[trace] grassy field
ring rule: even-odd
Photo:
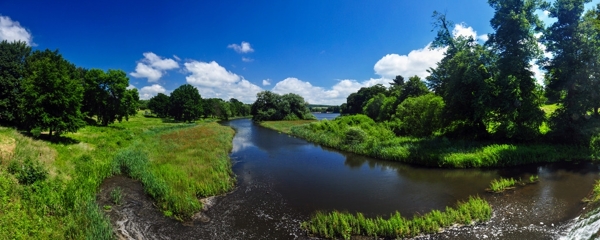
[[[228,155],[234,133],[232,129],[213,123],[202,122],[195,124],[165,123],[159,118],[146,118],[139,114],[126,122],[117,123],[108,127],[88,126],[75,133],[64,134],[57,143],[34,139],[11,128],[0,127],[0,236],[16,239],[110,239],[114,238],[110,223],[96,203],[95,194],[104,179],[115,174],[126,174],[141,181],[147,193],[154,197],[162,211],[167,215],[184,219],[202,207],[198,197],[224,193],[232,188],[233,180]]]
[[[296,120],[294,121],[263,121],[259,123],[261,126],[275,130],[282,133],[291,134],[291,128],[297,126],[307,124],[313,122],[317,122],[317,120]]]

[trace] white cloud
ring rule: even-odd
[[[28,46],[35,46],[35,42],[34,44],[32,34],[28,30],[21,26],[18,21],[12,21],[10,17],[4,16],[0,16],[0,41],[5,40],[9,42],[17,41],[21,41],[25,42]]]
[[[154,85],[142,87],[139,91],[140,100],[141,99],[146,100],[151,98],[155,96],[159,93],[165,93],[166,91],[167,90],[163,87],[157,84],[152,84]]]
[[[250,103],[254,102],[256,99],[256,94],[263,90],[263,89],[240,76],[227,70],[214,61],[210,62],[191,61],[183,64],[190,75],[186,77],[187,83],[196,86],[203,98],[220,98],[226,100],[231,98],[235,98],[243,102]]]
[[[388,85],[388,83],[392,80],[383,78],[375,79],[371,79],[361,82],[346,79],[340,81],[329,89],[326,89],[322,87],[314,86],[311,83],[300,80],[296,78],[287,78],[277,83],[273,88],[272,91],[279,94],[295,93],[303,97],[308,102],[312,104],[340,105],[346,102],[346,98],[352,93],[357,92],[362,87],[369,87],[378,84]]]
[[[424,78],[430,74],[425,71],[431,67],[435,67],[436,63],[440,61],[444,56],[445,49],[440,48],[434,49],[430,49],[429,44],[422,49],[412,50],[408,55],[388,54],[379,60],[374,67],[375,73],[384,78],[393,79],[396,75],[401,75],[407,78],[411,76],[417,75],[422,78]]]
[[[241,53],[247,53],[252,52],[255,50],[251,47],[250,43],[242,41],[241,45],[235,44],[231,44],[226,47],[231,48],[235,50],[236,52]]]
[[[136,89],[136,87],[134,85],[130,84],[129,85],[126,89],[131,90],[132,89]]]
[[[455,24],[455,26],[452,32],[454,38],[456,38],[459,36],[470,37],[474,39],[474,40],[487,41],[489,38],[487,34],[477,35],[477,32],[471,27],[463,23],[459,23],[461,24]]]
[[[181,61],[181,60],[177,55],[173,55],[173,58],[177,61]]]
[[[242,57],[242,61],[247,62],[252,62],[255,60],[251,58]]]
[[[175,60],[167,58],[163,58],[151,52],[143,52],[144,58],[137,63],[136,67],[135,72],[131,72],[130,75],[136,78],[147,78],[149,82],[155,82],[159,80],[166,72],[168,70],[179,68],[179,64]]]
[[[266,79],[262,81],[262,85],[265,86],[271,85],[271,80],[270,79]]]
[[[136,67],[135,72],[130,73],[130,75],[136,78],[147,78],[149,82],[155,82],[159,80],[162,76],[162,72],[147,65],[143,63],[138,63]]]

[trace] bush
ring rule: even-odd
[[[434,94],[428,94],[421,96],[412,98],[408,98],[401,103],[397,108],[395,118],[396,123],[399,127],[399,133],[415,136],[429,136],[440,129],[442,125],[442,113],[444,106],[443,98]]]
[[[346,132],[344,142],[347,144],[355,145],[365,141],[368,137],[367,133],[360,128],[354,127],[350,127]]]
[[[27,158],[21,163],[17,161],[13,161],[9,164],[8,171],[15,176],[20,184],[29,185],[34,183],[38,181],[42,181],[46,179],[48,174],[46,170],[42,164],[29,158]]]

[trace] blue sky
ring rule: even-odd
[[[449,19],[456,23],[455,34],[474,35],[482,41],[492,30],[488,23],[494,12],[485,1],[476,0],[370,1],[309,0],[305,1],[66,1],[20,1],[0,1],[0,40],[24,40],[37,49],[58,49],[65,58],[78,66],[86,68],[121,69],[128,73],[131,85],[139,90],[142,99],[147,99],[161,92],[167,94],[182,84],[188,83],[197,87],[203,98],[217,97],[223,99],[236,98],[247,103],[254,102],[257,91],[268,90],[283,94],[291,92],[299,94],[312,104],[342,104],[349,94],[363,87],[380,83],[387,84],[396,75],[425,77],[427,69],[441,59],[444,49],[431,50],[426,47],[434,38],[431,16],[434,10],[446,12]],[[548,22],[553,21],[540,12],[540,16]]]

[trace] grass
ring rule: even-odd
[[[113,124],[107,127],[87,126],[74,133],[63,134],[61,142],[50,142],[36,139],[10,128],[0,127],[0,236],[16,239],[114,239],[111,223],[104,213],[104,208],[97,205],[95,195],[104,179],[118,173],[127,173],[133,178],[140,179],[149,195],[153,196],[162,211],[180,219],[190,216],[190,210],[197,210],[201,205],[197,197],[221,193],[230,189],[233,184],[228,156],[233,136],[233,130],[215,123],[200,122],[195,124],[165,123],[160,118],[145,118],[142,112],[125,122]],[[169,161],[174,151],[180,151],[181,157]],[[9,169],[11,165],[20,167],[10,173]],[[199,182],[194,187],[190,182]]]
[[[422,234],[438,233],[441,229],[458,224],[469,225],[487,221],[491,218],[492,210],[489,204],[484,200],[478,197],[471,197],[467,202],[459,202],[456,208],[446,207],[444,212],[434,210],[424,215],[420,216],[416,215],[411,219],[407,219],[403,217],[397,212],[393,214],[387,219],[379,217],[373,218],[366,218],[360,213],[354,214],[337,212],[325,213],[320,212],[316,214],[308,221],[302,223],[301,227],[316,236],[328,238],[340,238],[349,239],[353,236],[362,235],[377,238],[405,238],[412,237]]]
[[[460,168],[481,167],[501,167],[537,163],[580,160],[591,161],[593,157],[589,146],[553,144],[545,143],[500,143],[464,140],[450,140],[444,137],[424,137],[396,136],[385,124],[369,122],[359,117],[345,117],[338,120],[311,122],[286,121],[270,122],[262,123],[263,126],[296,136],[321,145],[376,158],[434,167]]]
[[[490,186],[490,191],[498,193],[510,189],[514,188],[514,187],[517,183],[517,181],[515,179],[511,178],[501,178],[499,179],[495,179],[491,181]]]
[[[295,120],[293,121],[263,121],[259,123],[261,126],[275,130],[282,133],[291,134],[291,128],[297,126],[307,124],[312,122],[316,122],[318,120]]]

